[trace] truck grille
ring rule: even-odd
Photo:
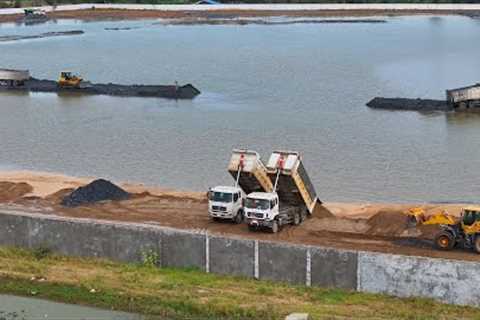
[[[248,217],[253,218],[257,218],[262,219],[264,218],[264,214],[262,213],[258,213],[250,212],[249,214],[248,212]]]
[[[212,210],[215,211],[221,212],[225,212],[227,211],[226,208],[227,207],[217,206],[212,206]]]

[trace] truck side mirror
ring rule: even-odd
[[[209,191],[208,190],[207,195],[208,200],[212,200],[212,191]]]

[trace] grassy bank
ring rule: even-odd
[[[297,286],[208,274],[194,270],[159,269],[151,266],[114,263],[109,261],[63,257],[50,255],[45,251],[30,251],[8,248],[0,248],[0,293],[43,298],[58,301],[145,314],[151,319],[163,316],[175,319],[193,318],[212,319],[224,318],[233,319],[279,319],[291,312],[309,312],[316,319],[348,318],[379,319],[430,319],[449,318],[476,319],[480,318],[480,309],[447,305],[424,299],[402,299],[379,295],[356,293],[347,291]],[[150,256],[147,260],[150,264],[154,262]]]

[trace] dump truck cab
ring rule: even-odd
[[[210,189],[208,193],[208,209],[210,217],[216,220],[231,220],[237,223],[243,222],[244,214],[243,204],[245,199],[245,194],[240,187],[221,186],[217,186]]]
[[[274,232],[278,232],[278,223],[274,227],[275,220],[279,213],[279,201],[278,194],[273,192],[272,193],[262,192],[255,192],[248,195],[245,201],[245,214],[249,227],[252,228],[266,227],[271,229],[275,228]]]

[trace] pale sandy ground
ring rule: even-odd
[[[31,185],[34,189],[30,196],[44,197],[66,188],[76,188],[86,184],[96,179],[92,177],[74,177],[56,173],[36,171],[0,171],[0,181],[6,181],[18,183],[25,182]],[[390,203],[349,203],[327,202],[323,205],[332,212],[337,217],[343,218],[362,219],[369,218],[383,209],[403,211],[407,210],[412,207],[421,206],[426,208],[427,215],[441,210],[445,210],[450,214],[458,216],[461,212],[462,204],[418,204],[408,203],[404,204]],[[185,197],[196,199],[204,199],[206,193],[200,192],[181,192],[166,188],[147,186],[140,183],[122,182],[115,182],[130,192],[135,193],[148,192],[154,195],[163,196],[171,196],[180,198]]]
[[[89,183],[95,179],[94,177],[77,177],[69,176],[58,173],[22,170],[20,171],[0,171],[0,181],[5,181],[17,183],[24,182],[29,184],[33,187],[34,191],[26,196],[44,197],[52,194],[62,189],[77,188]],[[147,191],[152,194],[162,196],[169,195],[179,197],[185,197],[197,199],[205,198],[205,193],[199,192],[182,192],[167,188],[148,186],[140,183],[118,182],[114,182],[123,188],[133,193],[139,193]]]

